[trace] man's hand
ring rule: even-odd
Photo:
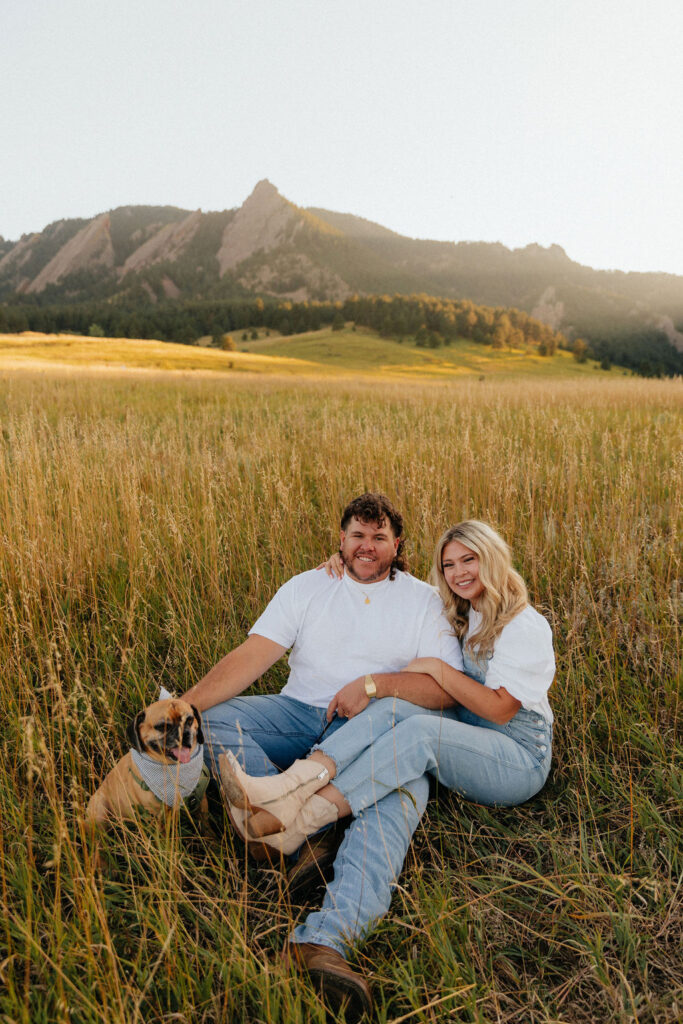
[[[369,703],[370,699],[365,690],[365,677],[360,677],[347,684],[334,696],[327,709],[327,719],[330,723],[335,713],[340,717],[351,718],[363,711]]]

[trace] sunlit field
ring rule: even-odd
[[[0,334],[0,369],[33,369],[50,371],[60,367],[97,370],[121,370],[195,372],[236,374],[244,371],[272,373],[301,373],[307,370],[305,362],[233,351],[225,352],[220,350],[148,340],[120,338],[95,338],[73,335],[50,335],[33,332],[18,334]]]
[[[0,368],[48,369],[63,366],[78,368],[157,370],[188,372],[202,371],[209,374],[271,373],[317,376],[381,375],[400,379],[451,380],[455,377],[492,376],[502,379],[520,375],[536,377],[606,377],[593,360],[578,364],[570,352],[559,350],[551,357],[542,357],[534,347],[494,350],[491,346],[460,339],[450,345],[435,349],[419,348],[411,339],[401,343],[379,337],[376,331],[347,327],[341,331],[323,330],[285,337],[260,331],[258,340],[243,338],[245,332],[235,331],[231,336],[235,352],[203,347],[209,338],[201,339],[202,345],[196,346],[128,338],[94,338],[75,335],[50,335],[28,332],[21,334],[0,334]],[[625,371],[614,367],[610,376],[622,375]]]
[[[682,399],[681,381],[644,381],[591,370],[575,378],[480,380],[476,375],[434,383],[242,374],[197,375],[0,370],[0,645],[3,724],[0,793],[1,1019],[9,1023],[324,1022],[324,1011],[308,981],[280,966],[278,953],[303,909],[289,905],[278,870],[249,867],[214,803],[215,840],[202,840],[185,824],[164,830],[145,821],[118,828],[106,839],[103,871],[97,872],[82,824],[86,800],[126,748],[125,725],[163,686],[181,693],[239,641],[282,581],[311,567],[336,546],[339,514],[346,501],[365,489],[384,489],[405,512],[412,572],[425,578],[435,540],[446,526],[470,515],[488,520],[508,538],[535,605],[549,618],[555,632],[559,671],[550,695],[556,718],[554,767],[544,791],[523,807],[500,810],[474,806],[442,791],[422,821],[389,914],[359,948],[356,963],[370,976],[379,1021],[541,1024],[608,1021],[673,1024],[683,1012],[680,676]],[[287,674],[282,662],[258,686],[276,692]]]

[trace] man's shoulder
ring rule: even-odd
[[[271,598],[261,614],[258,622],[273,616],[283,615],[287,616],[292,615],[298,620],[308,607],[325,593],[333,583],[324,571],[310,570],[290,577],[281,584]]]
[[[440,599],[437,590],[430,584],[415,577],[409,573],[401,571],[397,571],[392,584],[398,584],[398,588],[407,594],[411,594],[416,600],[421,601],[427,604],[435,601],[440,605]]]
[[[331,579],[324,570],[311,569],[295,575],[291,577],[280,586],[279,591],[288,591],[299,594],[316,593],[321,592],[327,589],[338,580]]]

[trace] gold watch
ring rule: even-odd
[[[368,697],[372,698],[376,697],[377,693],[377,688],[374,680],[372,674],[366,674],[364,681],[365,691]]]

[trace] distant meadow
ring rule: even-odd
[[[680,380],[643,380],[591,369],[538,377],[441,374],[435,383],[412,377],[293,376],[272,363],[269,372],[181,373],[17,368],[0,368],[0,650],[3,722],[0,788],[0,1020],[8,1024],[324,1022],[325,1013],[309,982],[280,965],[279,952],[302,910],[288,901],[279,871],[250,866],[213,800],[214,840],[202,840],[184,820],[164,830],[143,820],[115,828],[104,843],[105,865],[98,873],[82,821],[87,799],[126,748],[125,725],[163,686],[182,693],[239,641],[281,582],[315,565],[337,546],[339,513],[348,499],[367,489],[383,489],[405,513],[411,571],[425,579],[436,539],[448,525],[468,516],[486,519],[508,539],[533,601],[555,630],[558,672],[550,695],[557,723],[553,767],[546,789],[519,809],[484,809],[441,791],[422,820],[388,915],[359,947],[355,962],[371,979],[379,1022],[675,1024],[683,1013],[681,781],[681,534],[683,443]],[[281,661],[256,686],[277,692],[287,675]],[[210,353],[236,364],[243,353]]]

